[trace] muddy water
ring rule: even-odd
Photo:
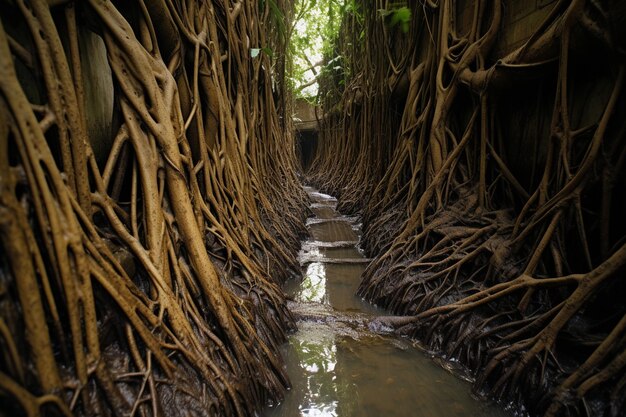
[[[330,416],[385,416],[463,417],[476,416],[505,417],[509,415],[497,406],[474,399],[470,391],[470,384],[449,372],[445,365],[432,359],[409,340],[375,334],[367,329],[369,318],[385,313],[354,295],[362,273],[368,261],[357,248],[359,237],[357,219],[340,215],[335,209],[336,199],[309,188],[308,192],[313,202],[311,208],[315,215],[307,221],[311,238],[303,243],[299,258],[303,269],[303,281],[288,282],[285,288],[287,295],[295,301],[289,304],[298,319],[299,332],[292,335],[283,353],[293,386],[282,403],[264,410],[264,417]]]

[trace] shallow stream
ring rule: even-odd
[[[420,417],[506,417],[510,415],[496,405],[479,400],[472,396],[470,383],[453,374],[449,365],[434,359],[408,339],[371,333],[366,326],[371,317],[385,313],[354,295],[368,261],[358,249],[359,229],[356,218],[341,215],[335,210],[336,199],[307,187],[312,203],[311,208],[315,215],[306,222],[311,236],[302,245],[300,260],[303,270],[303,281],[289,281],[284,290],[293,301],[289,305],[298,319],[298,332],[292,335],[283,351],[288,373],[293,385],[283,402],[277,406],[266,408],[264,417],[333,416]]]

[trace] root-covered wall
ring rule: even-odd
[[[0,21],[0,415],[107,415],[128,416],[252,415],[267,401],[279,399],[288,383],[276,349],[292,322],[278,284],[299,267],[293,255],[299,247],[305,198],[296,178],[289,98],[284,91],[284,29],[291,15],[289,2],[140,0],[136,1],[68,1],[20,0],[2,2]]]
[[[339,195],[342,210],[362,213],[364,228],[363,246],[375,259],[365,272],[359,294],[397,315],[381,321],[422,341],[450,358],[459,360],[477,373],[476,389],[507,403],[512,401],[535,415],[623,415],[626,411],[626,289],[623,278],[626,271],[626,198],[626,96],[624,92],[625,10],[623,1],[542,1],[458,0],[394,2],[363,0],[345,14],[335,49],[342,68],[335,67],[322,82],[321,95],[324,111],[317,156],[308,175],[322,189]]]

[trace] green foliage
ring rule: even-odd
[[[333,41],[337,38],[342,14],[346,9],[346,3],[354,2],[354,0],[345,2],[337,0],[297,0],[294,4],[295,16],[289,34],[289,57],[291,61],[290,73],[288,81],[296,96],[305,97],[313,97],[317,95],[317,87],[316,82],[302,90],[300,86],[306,85],[325,70],[323,66],[325,60],[332,56]]]
[[[390,25],[392,27],[399,23],[401,29],[404,33],[408,33],[411,16],[411,10],[407,7],[400,7],[402,8],[395,9],[392,14]]]
[[[380,9],[379,12],[383,18],[387,19],[389,27],[394,27],[398,24],[403,33],[408,33],[411,17],[411,10],[405,6],[400,7],[394,7],[388,10],[386,9]]]
[[[356,17],[357,21],[361,22],[362,24],[364,19],[359,6],[356,0],[345,0],[341,8],[342,15],[350,14]]]

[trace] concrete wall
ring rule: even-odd
[[[114,90],[112,74],[108,63],[106,47],[101,37],[90,29],[86,20],[82,14],[81,6],[77,6],[77,22],[78,26],[80,55],[84,93],[83,108],[86,120],[87,134],[99,164],[103,165],[112,145],[114,125]],[[43,76],[39,71],[38,66],[26,62],[18,56],[13,56],[18,77],[30,101],[35,104],[46,104],[46,88]],[[36,60],[37,52],[30,33],[22,15],[14,6],[4,5],[1,16],[3,27],[7,33],[29,52],[32,58]],[[53,16],[61,37],[61,41],[69,58],[68,40],[65,38],[66,34],[65,14],[57,13],[53,10]]]
[[[315,107],[304,99],[296,99],[294,105],[294,113],[295,117],[294,126],[297,131],[317,130],[317,121],[315,113]]]
[[[539,181],[545,161],[548,141],[550,137],[551,119],[555,102],[559,63],[555,61],[552,65],[547,65],[533,74],[521,76],[501,90],[491,91],[489,99],[493,105],[496,122],[506,140],[502,145],[502,151],[509,167],[525,188],[532,189]],[[571,41],[568,68],[569,104],[570,118],[574,127],[586,126],[597,122],[608,100],[615,77],[615,69],[608,52],[581,42],[581,35]],[[488,59],[492,63],[518,48],[537,30],[556,4],[556,0],[502,0],[503,13],[500,34]],[[475,0],[457,0],[456,22],[460,35],[469,32],[474,10]]]
[[[528,39],[550,12],[556,0],[508,0],[502,2],[503,12],[503,20],[502,24],[503,28],[502,35],[498,40],[494,50],[496,56],[503,56],[520,46]],[[474,11],[474,0],[457,0],[457,29],[462,33],[467,33],[470,29],[472,18]]]

